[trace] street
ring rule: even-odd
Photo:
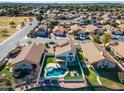
[[[37,26],[38,22],[38,20],[37,22],[35,18],[32,23],[32,25],[27,24],[24,28],[17,32],[6,40],[1,43],[0,46],[0,61],[5,57],[6,57],[8,53],[12,50],[13,47],[19,43],[19,41],[21,41],[33,28]]]

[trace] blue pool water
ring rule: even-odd
[[[47,69],[46,67],[47,74],[46,72],[46,76],[51,77],[55,77],[65,74],[66,71],[68,71],[64,68],[60,68],[48,67]]]

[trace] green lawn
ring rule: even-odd
[[[55,62],[55,60],[54,56],[46,56],[43,66],[41,74],[41,75],[44,79],[44,70],[47,64]]]
[[[104,86],[108,88],[119,89],[123,89],[124,87],[124,85],[121,83],[119,81],[118,75],[116,71],[113,70],[115,69],[107,69],[103,68],[105,69],[96,69],[100,76],[100,79],[103,85]]]
[[[11,80],[13,78],[12,75],[12,67],[9,65],[2,65],[4,66],[0,67],[0,74],[1,78],[5,78]]]
[[[84,68],[83,71],[84,69],[84,73],[86,76],[87,81],[90,86],[92,86],[99,85],[97,79],[96,80],[97,77],[95,72],[90,68]]]
[[[78,64],[77,66],[75,65],[73,66],[68,66],[69,72],[64,78],[65,79],[82,79],[82,75],[81,70]],[[71,71],[75,71],[80,75],[78,76],[71,76],[70,70]]]

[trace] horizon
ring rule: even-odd
[[[122,0],[116,1],[118,0],[108,0],[110,1],[106,0],[94,0],[96,1],[92,0],[84,0],[86,1],[78,0],[77,1],[71,0],[66,1],[64,0],[58,0],[60,1],[56,0],[46,0],[48,1],[44,0],[40,1],[42,0],[25,0],[27,1],[23,0],[12,0],[14,1],[10,0],[1,0],[0,3],[124,3],[124,1]]]

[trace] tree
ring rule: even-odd
[[[82,22],[86,25],[90,24],[90,21],[87,19],[86,19]]]
[[[29,40],[27,42],[29,45],[33,43],[31,42],[33,41]]]
[[[53,28],[55,26],[59,24],[59,21],[55,20],[53,20],[49,22],[49,26]]]
[[[41,15],[37,15],[36,18],[38,21],[42,21],[43,20],[43,16]]]
[[[13,21],[12,21],[8,24],[13,25],[17,24]]]
[[[93,41],[96,43],[101,43],[100,37],[101,36],[97,34],[93,36]]]
[[[104,33],[102,37],[102,41],[105,47],[106,42],[107,43],[109,43],[111,35],[109,34],[111,33]]]
[[[21,27],[24,27],[25,25],[25,23],[23,22],[21,22]]]

